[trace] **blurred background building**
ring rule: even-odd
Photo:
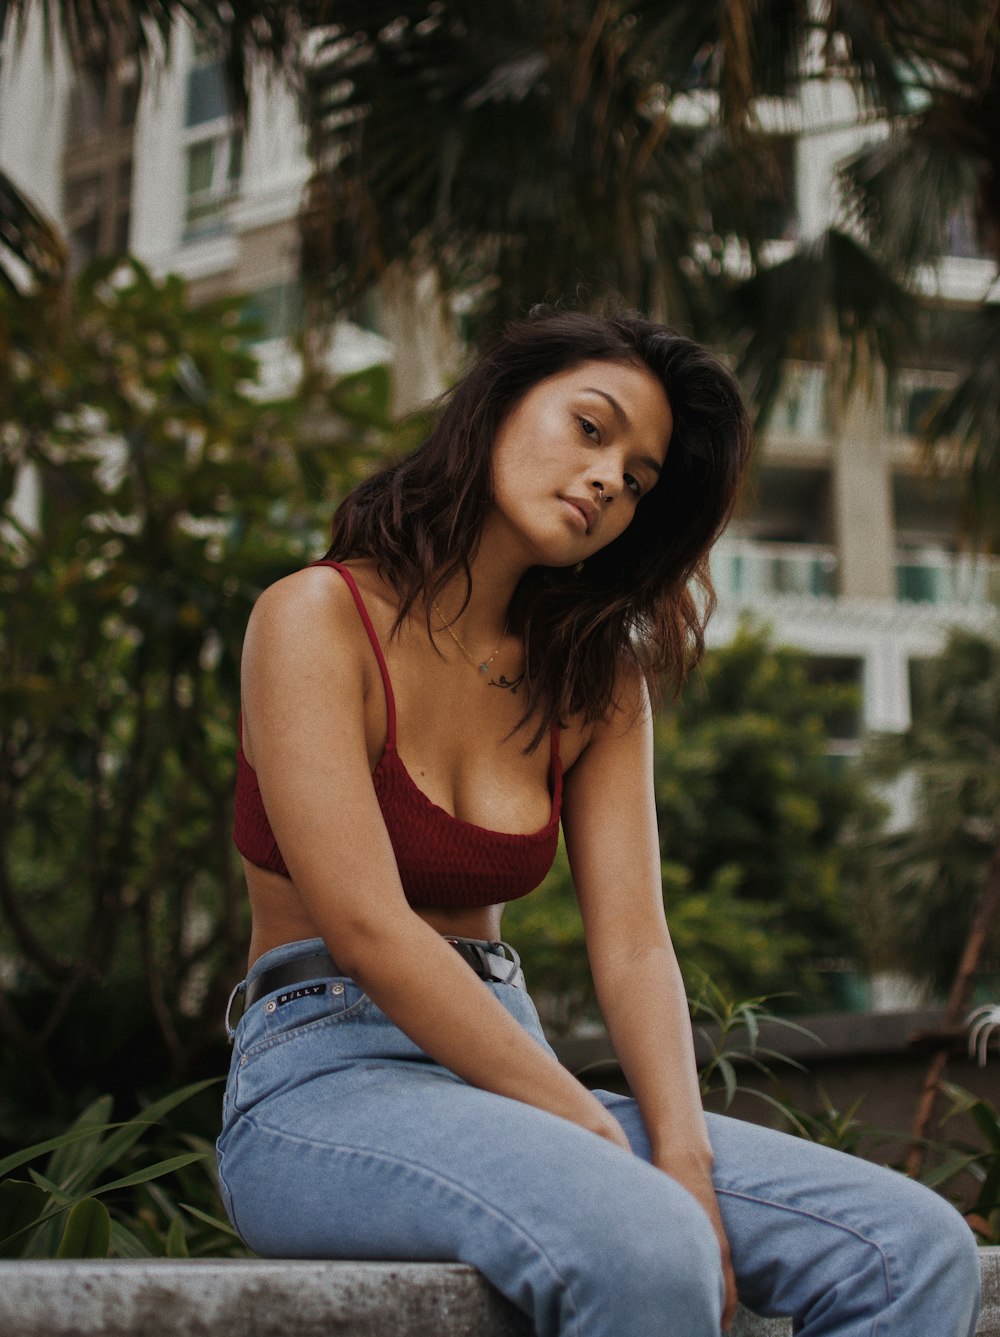
[[[909,726],[921,659],[941,651],[948,627],[985,628],[994,622],[1000,565],[958,548],[958,483],[946,470],[932,477],[916,444],[922,416],[934,394],[960,371],[961,339],[956,337],[966,304],[980,301],[993,280],[993,263],[979,249],[969,217],[958,214],[951,230],[951,253],[926,282],[936,313],[932,361],[905,370],[889,390],[875,378],[834,425],[829,414],[823,364],[791,363],[761,441],[753,486],[712,563],[721,603],[710,633],[715,644],[729,639],[740,616],[748,614],[772,626],[777,640],[808,650],[819,676],[858,683],[863,704],[856,718],[845,718],[835,749],[850,755],[863,731],[901,731]],[[293,385],[301,364],[293,343],[302,315],[298,219],[310,167],[295,101],[278,78],[261,75],[253,87],[250,118],[244,127],[229,112],[221,67],[182,24],[176,28],[169,59],[139,92],[134,65],[122,60],[116,76],[104,82],[74,73],[57,48],[50,61],[37,15],[22,46],[9,34],[0,58],[0,163],[64,229],[75,268],[98,255],[129,251],[158,274],[182,274],[195,300],[233,291],[250,296],[265,390]],[[834,209],[833,171],[872,128],[852,127],[853,94],[830,84],[800,107],[795,132],[777,122],[771,129],[783,139],[783,178],[770,206],[774,253],[828,225]],[[352,320],[339,320],[327,358],[342,373],[385,360],[393,365],[398,408],[409,409],[441,391],[448,371],[439,333],[420,326],[420,313],[394,311],[391,293],[374,294]]]

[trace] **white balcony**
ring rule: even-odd
[[[727,538],[714,549],[711,565],[713,578],[720,599],[749,604],[776,596],[831,598],[836,594],[837,557],[833,547],[792,543],[769,543]]]
[[[1000,600],[1000,561],[986,557],[924,549],[897,553],[896,569],[897,597],[901,602],[959,606],[995,604]]]
[[[733,538],[721,541],[712,556],[712,576],[720,599],[746,605],[783,598],[830,600],[837,595],[837,554],[833,546],[759,541]],[[897,552],[896,573],[897,601],[901,604],[931,605],[938,608],[979,607],[1000,603],[1000,560],[928,548]]]

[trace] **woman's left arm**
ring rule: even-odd
[[[587,950],[598,999],[616,1055],[638,1104],[652,1145],[652,1162],[691,1192],[709,1216],[721,1247],[727,1292],[724,1319],[727,1327],[735,1312],[736,1294],[728,1247],[711,1180],[712,1154],[701,1105],[687,1000],[664,916],[659,845],[654,801],[652,719],[646,686],[637,675],[619,688],[617,709],[596,727],[580,756],[566,774],[563,818],[567,849],[583,920]]]

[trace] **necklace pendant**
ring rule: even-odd
[[[478,666],[479,672],[486,675],[489,671],[489,663],[483,660]]]

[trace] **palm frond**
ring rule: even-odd
[[[976,198],[984,166],[959,152],[954,138],[944,135],[929,115],[918,122],[880,142],[869,144],[842,167],[841,178],[849,213],[858,222],[878,256],[900,273],[911,273],[920,266],[935,263],[948,251],[949,225],[959,207]]]
[[[54,223],[43,214],[4,172],[0,169],[0,284],[13,293],[21,292],[31,278],[45,286],[60,286],[65,276],[67,259],[66,248]]]
[[[843,367],[845,391],[851,388],[863,368],[878,362],[892,372],[912,338],[917,318],[916,302],[882,263],[855,238],[835,228],[813,241],[802,245],[787,259],[763,269],[735,288],[730,298],[731,330],[741,350],[739,372],[758,407],[760,418],[765,419],[777,396],[783,366],[790,358],[838,363]]]
[[[995,306],[985,305],[968,320],[967,331],[971,348],[968,371],[931,411],[924,425],[924,438],[931,450],[939,450],[942,442],[950,446],[956,463],[968,481],[964,491],[963,518],[965,527],[972,537],[987,546],[995,547],[1000,540],[1000,311]]]

